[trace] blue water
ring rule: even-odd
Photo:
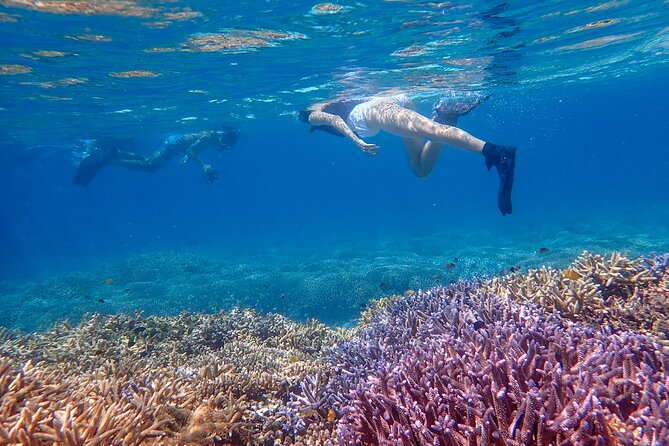
[[[113,312],[142,310],[148,314],[172,314],[182,310],[211,311],[241,304],[300,318],[317,317],[331,323],[346,323],[372,298],[476,275],[493,275],[508,267],[564,266],[583,250],[601,253],[620,250],[636,255],[669,251],[669,70],[669,12],[665,2],[487,2],[350,2],[335,14],[313,14],[311,2],[161,2],[124,3],[123,13],[99,10],[115,2],[85,1],[91,15],[58,10],[59,3],[0,0],[0,181],[0,325],[34,329],[66,317],[76,320],[85,311]],[[319,132],[311,133],[294,114],[314,102],[344,94],[377,94],[396,88],[409,94],[424,115],[446,88],[485,90],[492,97],[460,122],[461,127],[482,139],[518,146],[513,216],[501,217],[496,206],[497,179],[477,155],[445,148],[433,175],[423,181],[412,176],[400,140],[383,134],[369,140],[383,148],[377,157],[367,157],[348,141]],[[76,170],[72,142],[102,134],[129,138],[147,155],[168,135],[217,128],[225,124],[240,127],[241,136],[233,151],[205,151],[202,156],[219,170],[220,180],[209,186],[195,164],[181,165],[176,159],[152,175],[110,165],[85,189],[70,182]],[[192,41],[212,33],[256,38],[256,46],[227,49],[193,46]],[[159,76],[123,78],[114,73],[145,69]],[[459,261],[455,271],[442,268],[456,256]],[[187,12],[189,17],[177,20],[170,14]],[[536,254],[539,247],[551,248],[547,255]]]

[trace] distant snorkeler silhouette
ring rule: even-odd
[[[86,187],[105,166],[116,165],[147,172],[154,172],[164,166],[170,160],[178,155],[182,155],[181,162],[196,161],[204,171],[206,183],[212,183],[218,179],[218,174],[211,165],[203,161],[200,157],[200,153],[204,148],[215,147],[222,149],[232,149],[240,135],[239,129],[225,126],[222,130],[172,135],[165,139],[160,148],[148,156],[142,155],[132,151],[126,141],[113,138],[103,138],[86,141],[89,147],[79,165],[73,181],[76,184]]]
[[[444,144],[483,155],[489,171],[494,165],[499,175],[498,207],[503,216],[512,213],[511,194],[514,178],[516,148],[483,141],[456,127],[458,118],[468,113],[489,97],[479,92],[457,91],[448,91],[434,106],[434,114],[432,120],[416,112],[414,105],[406,95],[382,96],[340,99],[317,104],[299,112],[299,120],[311,125],[311,131],[320,130],[339,136],[347,137],[368,155],[376,155],[380,148],[376,145],[365,142],[362,138],[374,136],[382,130],[402,138],[411,167],[416,176],[423,178],[431,173],[438,159]]]

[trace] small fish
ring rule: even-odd
[[[96,302],[101,303],[105,303],[105,300],[102,298],[100,298],[96,300],[98,301]]]
[[[458,257],[454,257],[453,260],[454,263],[458,263],[459,261]]]
[[[304,410],[299,413],[305,418],[314,416],[318,414],[317,411],[311,408],[308,408]]]
[[[285,294],[281,294],[280,297],[280,299],[285,299],[286,295]]]
[[[578,280],[582,278],[580,274],[575,271],[571,269],[565,269],[563,272],[564,277],[569,279],[572,280]]]
[[[107,285],[111,285],[113,283],[113,279],[110,277],[108,277],[104,279],[104,284]]]
[[[290,363],[292,364],[296,363],[300,361],[300,358],[298,356],[294,355],[292,355],[289,360]]]
[[[333,409],[329,409],[328,412],[327,417],[327,421],[332,422],[335,420],[336,416],[336,415]]]
[[[414,290],[410,289],[406,290],[404,293],[405,298],[406,297],[410,297],[415,295],[417,293]]]
[[[440,274],[435,274],[432,276],[432,280],[436,282],[440,282],[443,276]]]
[[[378,286],[380,288],[378,289],[384,290],[382,289],[386,288],[387,284],[384,282],[380,282]]]
[[[444,269],[451,271],[456,269],[456,264],[453,262],[447,262],[449,263],[445,263],[443,266]]]
[[[126,294],[130,294],[131,290],[130,288],[127,288],[122,291]]]
[[[550,249],[545,247],[540,247],[536,252],[540,254],[548,254],[550,251]]]
[[[475,321],[472,326],[474,330],[478,330],[484,327],[485,325],[485,323],[484,322],[479,320],[480,321]]]
[[[91,299],[91,296],[88,294],[84,296],[84,299]]]

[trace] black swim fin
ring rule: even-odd
[[[83,187],[87,187],[88,185],[99,172],[104,167],[112,162],[116,159],[118,152],[117,148],[99,148],[93,152],[82,160],[73,179],[74,183]]]
[[[489,171],[493,166],[496,167],[500,182],[498,194],[498,207],[503,216],[512,213],[512,206],[511,195],[514,179],[516,147],[508,146],[503,146],[490,143],[485,143],[482,153],[485,158],[485,165]]]

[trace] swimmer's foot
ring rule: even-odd
[[[503,146],[489,143],[485,143],[482,153],[485,158],[485,163],[488,171],[494,166],[497,170],[500,181],[498,195],[498,206],[503,216],[512,212],[511,192],[514,180],[514,176],[516,148],[511,146]]]
[[[439,123],[452,126],[457,126],[457,121],[459,117],[467,114],[476,108],[476,107],[489,98],[489,95],[484,93],[471,91],[458,91],[454,90],[446,92],[435,104],[434,107],[433,120]]]
[[[73,180],[75,184],[85,187],[89,184],[102,168],[116,160],[119,151],[115,148],[98,148],[83,159],[80,164]]]

